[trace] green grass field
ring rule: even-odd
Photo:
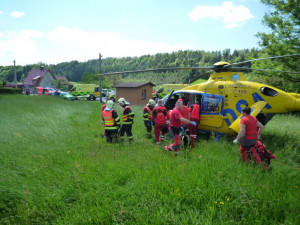
[[[133,107],[136,117],[133,127],[134,143],[130,143],[108,144],[103,137],[103,126],[100,121],[100,110],[101,106],[99,102],[77,101],[73,102],[49,96],[18,96],[0,96],[0,224],[256,224],[299,224],[299,185],[300,115],[276,115],[266,128],[263,134],[264,143],[278,158],[272,161],[270,170],[266,171],[255,165],[246,165],[242,163],[238,146],[232,144],[232,138],[223,138],[217,143],[202,136],[193,151],[181,151],[178,157],[174,157],[172,153],[163,152],[162,147],[155,145],[154,141],[145,137],[146,130],[142,121],[142,107]],[[120,108],[116,107],[120,113]]]

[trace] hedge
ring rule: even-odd
[[[0,88],[0,94],[22,94],[22,88]]]

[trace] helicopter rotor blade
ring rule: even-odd
[[[234,71],[250,70],[264,71],[277,72],[285,73],[296,74],[300,74],[300,72],[284,71],[277,70],[265,69],[255,68],[239,67],[232,67],[231,70]]]
[[[210,70],[206,72],[201,74],[190,80],[190,83],[192,83],[199,79],[201,76],[204,76],[212,73],[216,71],[213,70]]]
[[[186,70],[201,69],[205,70],[206,69],[211,69],[215,68],[211,66],[209,67],[184,67],[166,68],[151,69],[139,70],[128,71],[118,72],[112,72],[104,73],[100,74],[100,76],[113,75],[126,74],[131,73],[135,73],[152,72],[161,72],[165,71],[180,70]]]
[[[236,63],[234,63],[227,65],[224,66],[224,69],[228,69],[234,66],[250,62],[258,61],[262,60],[271,59],[282,58],[287,57],[300,56],[300,54],[293,54],[291,55],[277,56],[262,58],[250,60],[245,61]]]

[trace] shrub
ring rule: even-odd
[[[22,94],[22,88],[0,88],[0,94]]]

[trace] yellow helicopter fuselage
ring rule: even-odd
[[[239,72],[222,72],[211,75],[211,76],[207,82],[202,83],[184,88],[183,90],[204,93],[219,96],[223,96],[224,98],[223,110],[218,114],[213,114],[205,113],[201,114],[199,129],[213,131],[223,133],[233,133],[238,131],[234,130],[230,127],[241,115],[241,110],[245,105],[255,108],[260,107],[256,113],[270,114],[283,113],[291,111],[300,111],[300,94],[286,92],[268,85],[247,81],[243,73]],[[255,104],[259,102],[264,102],[267,104]]]

